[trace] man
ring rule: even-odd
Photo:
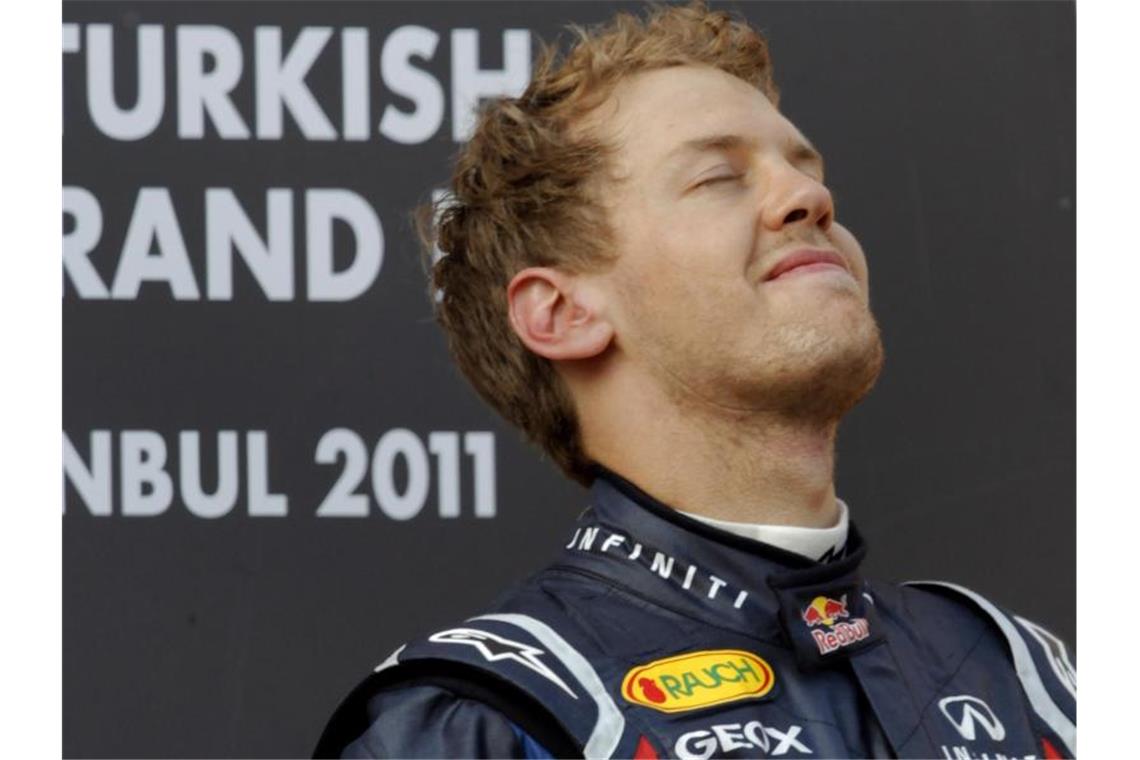
[[[559,560],[501,599],[491,611],[398,649],[344,702],[326,729],[316,754],[349,757],[665,757],[1061,757],[1075,753],[1075,676],[1063,645],[1047,632],[961,587],[872,585],[858,574],[865,548],[832,484],[837,424],[875,383],[884,354],[869,304],[867,263],[857,240],[837,222],[820,154],[780,112],[765,39],[744,24],[696,5],[656,10],[644,23],[626,15],[581,37],[562,62],[545,56],[525,94],[489,106],[461,156],[436,231],[443,257],[432,269],[440,320],[459,365],[485,399],[530,436],[571,477],[591,488],[591,504]]]

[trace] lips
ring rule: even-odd
[[[836,252],[824,249],[801,249],[791,253],[780,260],[773,266],[763,278],[765,282],[773,280],[788,272],[798,268],[821,264],[834,265],[848,271],[845,260]]]

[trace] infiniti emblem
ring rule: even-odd
[[[990,707],[981,699],[966,695],[958,695],[944,698],[938,704],[942,712],[963,738],[968,741],[974,741],[977,735],[977,725],[981,725],[990,738],[997,742],[1005,739],[1005,728]]]

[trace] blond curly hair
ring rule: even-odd
[[[456,363],[481,397],[546,453],[567,476],[588,487],[593,479],[591,461],[583,449],[574,401],[551,361],[530,351],[515,334],[508,317],[507,286],[516,272],[530,266],[549,266],[576,273],[605,270],[614,260],[611,227],[590,183],[604,171],[614,147],[575,125],[607,98],[622,79],[640,72],[681,65],[708,65],[752,84],[776,106],[779,102],[766,38],[743,21],[695,2],[685,6],[652,7],[644,19],[622,12],[601,27],[568,27],[576,39],[563,56],[556,45],[544,45],[530,83],[519,98],[500,97],[484,104],[471,139],[461,147],[447,193],[417,212],[434,311]],[[433,246],[444,255],[433,263]]]

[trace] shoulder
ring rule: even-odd
[[[952,582],[924,580],[906,582],[895,588],[898,598],[913,607],[922,607],[924,611],[935,608],[940,609],[944,615],[957,621],[978,620],[1001,633],[1014,657],[1032,657],[1037,665],[1043,665],[1075,692],[1075,667],[1068,648],[1062,640],[1043,626],[1007,609],[973,589]]]
[[[1060,638],[1041,625],[1003,607],[973,589],[946,581],[914,581],[879,590],[891,617],[895,617],[895,628],[926,646],[944,652],[957,650],[959,663],[971,657],[984,657],[991,653],[1005,661],[1018,680],[1030,710],[1060,736],[1069,739],[1075,736],[1076,706],[1076,668],[1068,648]]]
[[[367,677],[344,699],[325,726],[313,757],[496,757],[539,758],[580,753],[566,733],[544,706],[513,684],[496,679],[494,675],[458,661],[416,659],[400,662],[397,657],[413,645],[405,645]]]
[[[542,757],[541,753],[528,752],[523,741],[534,740],[503,714],[481,701],[434,682],[412,682],[376,691],[356,706],[354,719],[322,737],[321,744],[314,753],[316,757],[367,758],[412,757]]]
[[[584,637],[564,606],[568,596],[590,592],[589,585],[545,571],[532,577],[501,598],[489,612],[412,641],[398,648],[344,700],[326,727],[315,754],[319,756],[462,756],[543,757],[548,752],[558,756],[581,756],[584,749],[613,743],[621,733],[621,716],[584,650]]]
[[[1076,673],[1074,661],[1067,646],[1060,638],[1041,625],[1003,607],[974,590],[958,584],[944,581],[911,581],[899,587],[901,594],[914,598],[939,599],[943,605],[953,605],[955,617],[960,620],[970,617],[981,620],[1001,634],[1019,671],[1032,675],[1039,674],[1043,683],[1052,691],[1057,687],[1074,700],[1076,691]]]

